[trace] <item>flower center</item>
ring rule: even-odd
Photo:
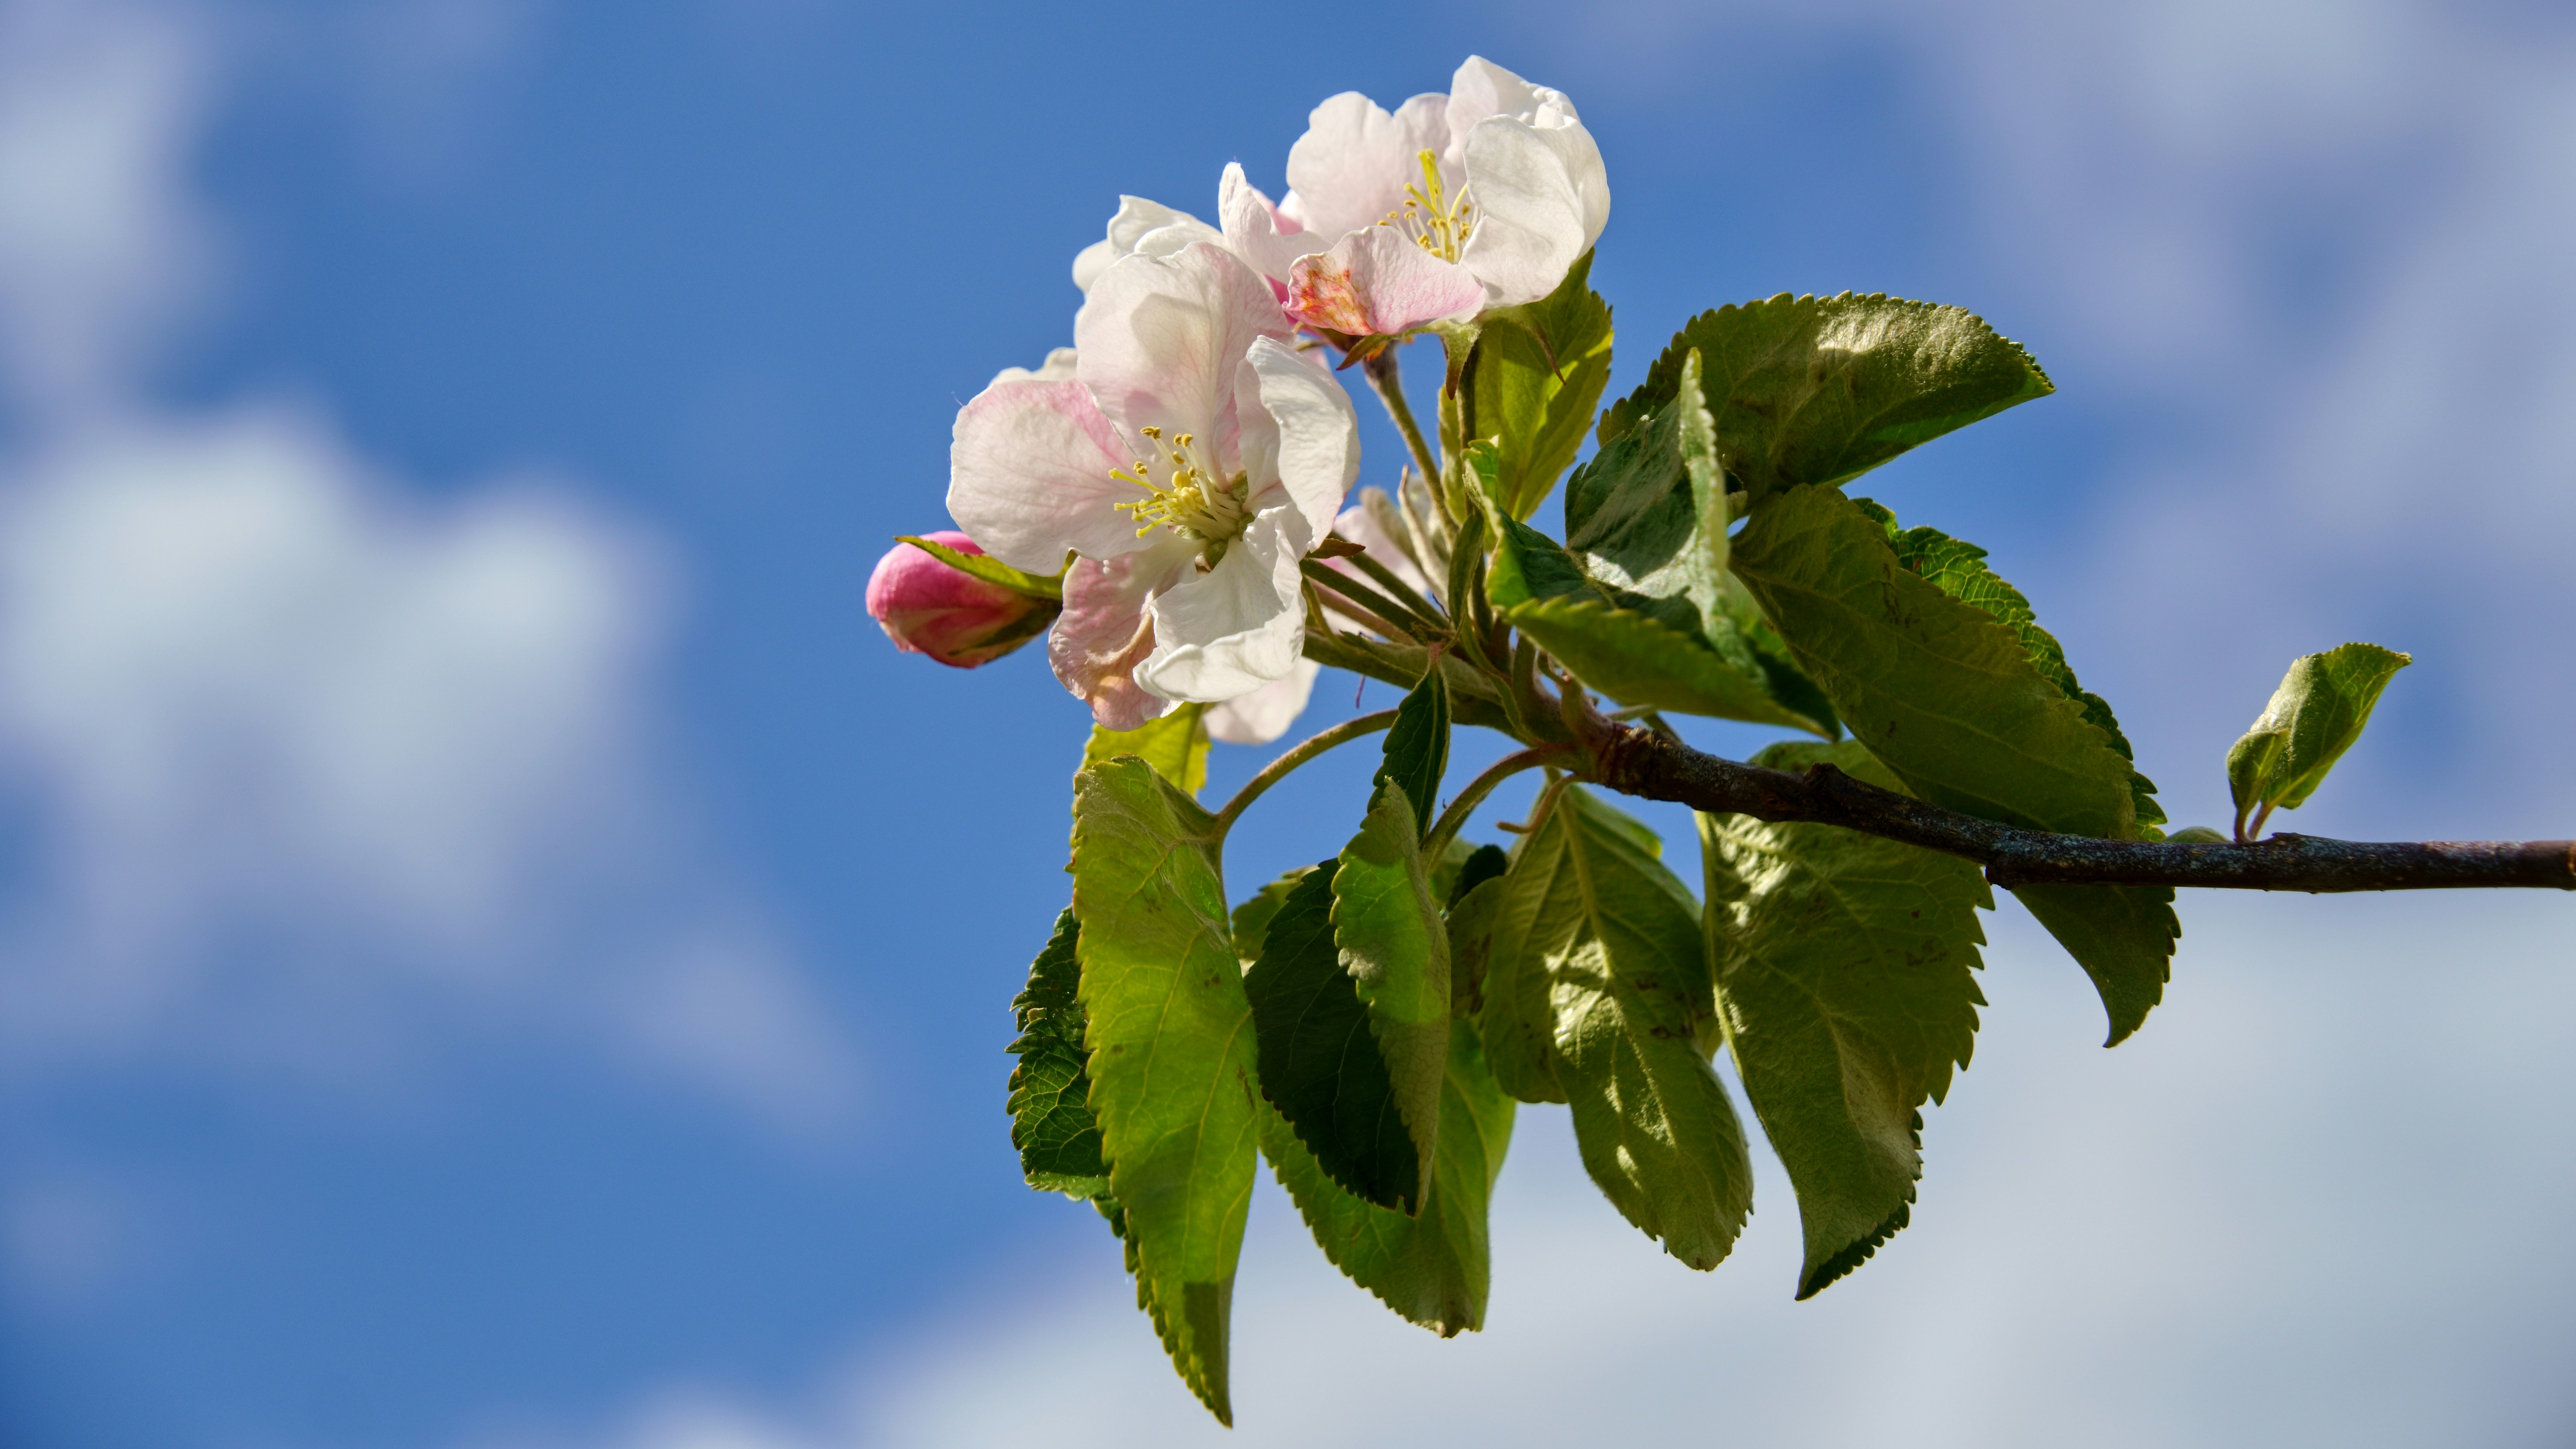
[[[1135,517],[1140,539],[1159,527],[1219,547],[1241,534],[1247,522],[1245,475],[1225,479],[1191,433],[1179,433],[1167,438],[1161,428],[1148,424],[1137,430],[1164,455],[1164,461],[1137,459],[1126,469],[1112,469],[1111,477],[1146,490],[1145,497],[1113,506]]]
[[[1449,262],[1456,262],[1474,227],[1473,205],[1463,188],[1453,196],[1445,192],[1435,152],[1426,148],[1417,154],[1423,179],[1419,185],[1408,184],[1404,206],[1379,223],[1397,228],[1425,250]]]

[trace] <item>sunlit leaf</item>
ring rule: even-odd
[[[1622,1214],[1687,1265],[1710,1269],[1727,1255],[1750,1209],[1751,1177],[1741,1126],[1707,1059],[1719,1034],[1698,905],[1642,841],[1652,838],[1642,825],[1575,787],[1564,787],[1514,858],[1494,928],[1481,1021],[1501,1087],[1524,1100],[1567,1100],[1586,1169]],[[1512,1038],[1512,1078],[1504,1077],[1499,1041]]]
[[[1085,768],[1075,781],[1073,865],[1080,1003],[1087,1016],[1089,1103],[1100,1127],[1112,1192],[1120,1205],[1141,1300],[1182,1378],[1221,1421],[1229,1421],[1228,1340],[1231,1295],[1252,1184],[1258,1121],[1251,1010],[1231,939],[1211,816],[1139,759],[1114,759]]]
[[[2297,658],[2254,726],[2231,748],[2227,763],[2231,789],[2240,818],[2256,807],[2296,808],[2304,804],[2339,759],[2361,735],[2380,695],[2396,672],[2411,663],[2411,656],[2367,643],[2348,643],[2335,649]]]
[[[1977,867],[1965,860],[1826,825],[1765,823],[1743,816],[1701,816],[1710,942],[1730,1044],[1749,1100],[1796,1191],[1806,1243],[1798,1296],[1806,1298],[1855,1267],[1907,1221],[1920,1172],[1920,1107],[1943,1099],[1954,1067],[1967,1065],[1982,997],[1972,975],[1983,939],[1975,910],[1993,903]],[[1754,757],[1757,764],[1790,771],[1826,762],[1870,783],[1901,791],[1901,783],[1857,743],[1777,745]]]
[[[1933,438],[2054,389],[2027,352],[1963,309],[1873,295],[1793,296],[1787,295],[1704,313],[1685,324],[1639,388],[1606,412],[1598,433],[1605,448],[1678,394],[1684,358],[1694,349],[1703,356],[1705,403],[1713,418],[1722,463],[1757,499],[1797,484],[1837,484]]]
[[[1081,762],[1086,767],[1129,754],[1144,759],[1165,779],[1193,798],[1204,787],[1210,739],[1204,723],[1205,704],[1186,703],[1173,706],[1167,713],[1131,731],[1109,731],[1094,725]]]
[[[1541,301],[1488,314],[1466,366],[1463,384],[1468,402],[1467,435],[1499,439],[1502,497],[1511,516],[1524,520],[1538,508],[1580,448],[1609,375],[1613,335],[1611,309],[1587,284],[1593,255],[1587,252],[1570,270],[1555,292]]]

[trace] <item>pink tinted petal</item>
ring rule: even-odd
[[[956,522],[998,559],[1029,572],[1053,575],[1069,550],[1094,558],[1113,557],[1143,547],[1128,516],[1113,505],[1142,496],[1141,490],[1110,478],[1110,471],[1132,461],[1080,383],[1027,381],[996,383],[960,409],[953,432],[948,508]]]
[[[1421,182],[1418,154],[1427,149],[1440,156],[1450,144],[1446,96],[1417,95],[1391,114],[1358,92],[1346,92],[1327,99],[1310,114],[1310,127],[1291,148],[1286,169],[1295,208],[1324,245],[1360,228],[1372,226],[1404,206],[1406,186]]]
[[[1250,184],[1239,163],[1228,163],[1221,181],[1219,210],[1226,244],[1274,283],[1284,283],[1291,263],[1325,241],[1304,234],[1296,222],[1280,216],[1268,197]]]
[[[1165,712],[1169,702],[1140,688],[1133,677],[1137,668],[1155,651],[1155,632],[1147,604],[1153,594],[1190,568],[1191,553],[1187,548],[1162,547],[1103,562],[1078,559],[1064,577],[1064,608],[1049,636],[1048,653],[1055,674],[1071,693],[1089,704],[1100,727],[1116,730],[1133,729]]]
[[[1536,300],[1552,292],[1572,265],[1598,239],[1610,213],[1606,173],[1596,144],[1579,122],[1541,128],[1505,117],[1481,122],[1467,137],[1466,154],[1477,209],[1475,227],[1460,257],[1482,281],[1491,306],[1509,306]]]
[[[1261,513],[1208,572],[1187,577],[1151,601],[1155,640],[1152,656],[1134,671],[1139,685],[1168,699],[1219,702],[1241,696],[1289,673],[1300,656],[1305,631],[1297,553],[1284,536],[1289,510],[1283,506]]]
[[[1288,311],[1302,324],[1360,336],[1399,335],[1430,322],[1474,314],[1486,303],[1486,288],[1468,268],[1433,255],[1392,227],[1371,227],[1345,237],[1328,252],[1300,259],[1290,271]]]
[[[1208,708],[1203,718],[1210,736],[1217,741],[1240,745],[1261,745],[1277,740],[1307,707],[1321,665],[1302,657],[1288,675],[1232,700]]]
[[[1360,468],[1360,440],[1351,399],[1319,357],[1266,337],[1255,341],[1246,362],[1259,406],[1245,410],[1269,419],[1277,439],[1269,470],[1249,476],[1256,494],[1275,478],[1295,505],[1297,526],[1288,531],[1288,544],[1301,556],[1324,536]]]
[[[1267,282],[1231,253],[1213,245],[1194,244],[1167,258],[1130,256],[1104,271],[1075,319],[1078,372],[1103,414],[1130,439],[1144,425],[1158,425],[1168,433],[1190,432],[1214,444],[1224,465],[1234,465],[1233,385],[1236,367],[1258,335],[1287,336],[1291,328]]]

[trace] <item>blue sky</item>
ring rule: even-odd
[[[2416,652],[2366,743],[2291,828],[2368,838],[2567,835],[2576,345],[2576,27],[2547,7],[1948,4],[966,8],[408,0],[367,5],[4,0],[0,73],[0,1441],[49,1449],[774,1449],[989,1442],[1204,1443],[1221,1437],[1168,1374],[1090,1212],[1021,1187],[1001,1114],[1009,999],[1064,896],[1065,787],[1085,721],[1031,653],[970,675],[894,654],[862,612],[864,577],[892,534],[941,526],[949,417],[993,372],[1070,341],[1069,262],[1127,191],[1207,212],[1227,160],[1273,191],[1309,107],[1345,88],[1394,104],[1479,52],[1571,94],[1606,155],[1616,204],[1594,276],[1619,315],[1621,389],[1693,311],[1781,291],[1879,290],[1968,305],[2035,350],[2061,392],[1896,463],[1860,491],[1988,546],[2128,724],[2178,821],[2223,819],[2222,755],[2292,656],[2359,636]],[[2562,1443],[2576,1427],[2567,1063],[2548,1026],[2576,1004],[2565,900],[2188,900],[2175,989],[2138,1039],[2108,1055],[2082,979],[2011,907],[1996,918],[1977,1062],[1931,1123],[1917,1224],[1846,1284],[1793,1306],[1794,1211],[1767,1161],[1744,1246],[1707,1279],[1665,1261],[1583,1183],[1557,1112],[1528,1109],[1500,1190],[1492,1331],[1439,1344],[1339,1284],[1265,1193],[1237,1298],[1239,1441],[1469,1427],[1493,1443],[1720,1432],[1763,1443]],[[1367,761],[1333,759],[1276,793],[1230,856],[1237,892],[1338,842]],[[1353,681],[1324,676],[1309,721],[1350,713]],[[1392,475],[1393,434],[1369,420],[1367,480]],[[1263,757],[1220,747],[1220,791]]]

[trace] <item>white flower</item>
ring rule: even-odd
[[[1394,336],[1425,324],[1538,300],[1552,292],[1607,225],[1609,193],[1601,154],[1567,97],[1472,56],[1456,72],[1449,95],[1418,95],[1391,114],[1355,91],[1334,96],[1316,108],[1286,163],[1291,190],[1276,207],[1230,165],[1220,186],[1220,221],[1232,248],[1284,289],[1288,311],[1298,323],[1355,336]]]
[[[1078,316],[1072,380],[999,379],[960,410],[954,430],[949,508],[960,527],[1003,563],[1050,574],[1074,554],[1049,652],[1058,676],[1111,729],[1133,728],[1179,701],[1225,702],[1291,675],[1300,660],[1305,629],[1298,563],[1327,532],[1360,461],[1351,403],[1322,364],[1289,346],[1290,325],[1265,281],[1222,247],[1191,241],[1164,255],[1138,250],[1103,268]]]

